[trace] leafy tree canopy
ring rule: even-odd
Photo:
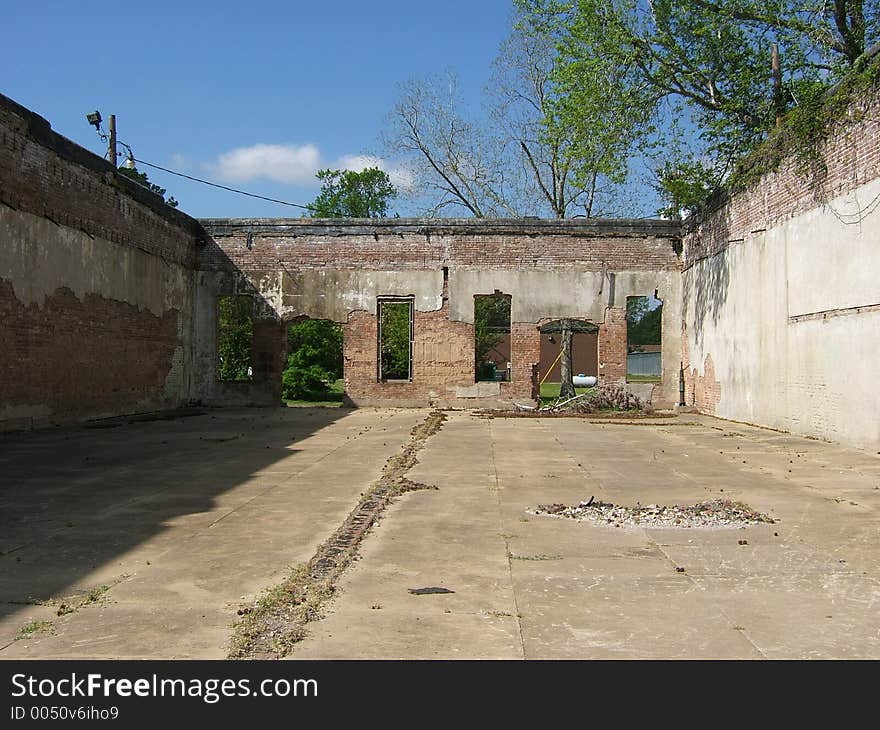
[[[434,202],[429,214],[438,215],[449,207],[476,217],[517,217],[525,215],[548,215],[557,218],[620,214],[619,189],[627,177],[627,156],[642,126],[647,122],[651,107],[641,102],[634,86],[616,83],[628,71],[613,57],[592,56],[578,65],[575,73],[566,73],[558,65],[566,18],[532,11],[531,3],[517,0],[510,35],[501,45],[486,92],[482,117],[463,105],[454,71],[404,82],[382,139],[388,154],[406,157],[414,177],[413,191]]]
[[[403,302],[383,302],[380,306],[380,316],[381,338],[380,347],[381,371],[383,380],[407,380],[410,376],[410,353],[411,325],[410,320],[411,304]]]
[[[320,399],[328,390],[330,384],[343,376],[343,330],[340,324],[327,320],[309,320],[291,324],[288,330],[288,356],[287,365],[282,376],[282,397],[289,400],[303,399],[307,400]]]
[[[222,381],[238,381],[251,379],[252,371],[252,343],[253,331],[252,310],[253,304],[250,296],[225,296],[218,299],[218,379]]]
[[[509,334],[511,321],[511,296],[502,294],[476,296],[474,302],[475,346],[475,368],[478,375],[489,352],[504,339],[505,334]]]
[[[661,344],[661,333],[662,305],[659,301],[647,296],[627,297],[626,309],[627,331],[627,343],[629,351],[643,345],[654,345]]]
[[[125,167],[121,167],[117,169],[120,173],[144,187],[161,196],[165,199],[166,204],[173,208],[177,208],[179,204],[173,196],[169,196],[166,200],[164,197],[167,190],[149,181],[147,174],[138,170]]]
[[[373,167],[359,171],[322,169],[316,175],[322,182],[321,191],[311,206],[312,218],[379,218],[387,216],[389,204],[398,194],[387,173],[377,168]]]
[[[778,115],[797,105],[804,88],[814,90],[817,83],[827,87],[855,64],[878,34],[878,3],[874,0],[724,0],[650,0],[523,0],[531,16],[555,29],[559,53],[555,77],[569,83],[598,60],[620,71],[608,81],[629,89],[654,116],[654,125],[648,127],[657,162],[656,185],[668,203],[666,212],[674,214],[697,203],[722,186],[741,157],[766,137]],[[771,68],[772,45],[777,44],[781,58],[782,84],[778,92],[773,91]]]

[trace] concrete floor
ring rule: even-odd
[[[880,658],[880,455],[690,414],[642,424],[594,423],[579,419],[489,419],[452,411],[442,429],[428,440],[408,478],[438,486],[437,490],[411,492],[397,499],[362,545],[361,556],[345,573],[336,596],[289,658]],[[222,658],[241,599],[250,600],[308,558],[339,524],[428,411],[408,410],[269,409],[213,412],[188,418],[27,434],[0,440],[0,658]],[[618,504],[691,503],[718,496],[740,499],[780,520],[777,524],[710,530],[612,528],[529,514],[526,510],[544,502],[576,503],[591,496]],[[44,631],[24,636],[21,629],[33,621],[48,621]],[[449,593],[411,593],[436,586]],[[77,609],[58,616],[61,603]]]

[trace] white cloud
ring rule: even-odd
[[[375,167],[386,172],[392,183],[398,190],[405,191],[414,184],[414,175],[402,165],[391,163],[379,157],[367,155],[345,155],[339,159],[334,167],[338,169],[345,169],[358,172],[371,167]]]
[[[222,154],[211,168],[217,178],[232,182],[244,182],[260,177],[264,177],[279,182],[291,184],[307,184],[315,182],[315,174],[321,165],[320,151],[314,144],[299,145],[257,144],[248,147],[241,147]]]
[[[318,170],[324,168],[348,170],[359,172],[367,168],[376,167],[388,173],[392,183],[401,191],[405,191],[413,185],[414,175],[404,167],[375,156],[362,154],[343,155],[333,162],[326,162],[315,144],[259,144],[237,148],[220,155],[215,163],[206,166],[215,178],[229,182],[245,182],[261,177],[288,184],[318,185],[315,175]]]

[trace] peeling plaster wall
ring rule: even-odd
[[[276,304],[276,310],[283,319],[290,319],[300,316],[328,319],[345,323],[350,312],[360,311],[375,312],[377,308],[377,298],[383,296],[413,296],[416,310],[422,312],[438,311],[442,306],[442,294],[443,278],[442,271],[363,271],[327,269],[309,269],[290,272],[281,270],[281,305]]]
[[[685,268],[683,275],[683,357],[687,371],[686,403],[714,415],[880,451],[880,399],[875,377],[880,356],[880,127],[880,99],[859,100],[861,112],[831,134],[823,155],[828,167],[819,177],[803,178],[791,160],[757,184],[693,222],[684,240]]]
[[[641,386],[639,394],[659,406],[672,406],[676,401],[680,366],[681,276],[677,270],[641,271],[637,270],[603,271],[585,270],[573,262],[571,266],[553,270],[529,268],[524,269],[472,268],[450,272],[450,319],[474,324],[474,296],[493,293],[495,289],[511,295],[511,322],[535,324],[562,318],[585,319],[599,325],[605,337],[600,339],[598,368],[600,376],[607,375],[606,380],[624,382],[626,371],[626,324],[620,318],[620,310],[625,310],[627,297],[657,295],[664,303],[661,330],[662,372],[660,385]],[[622,367],[610,368],[609,345],[613,340],[614,362]],[[606,334],[604,330],[613,326],[614,331]],[[616,312],[610,320],[609,311]]]
[[[626,296],[658,294],[664,301],[662,384],[638,388],[657,405],[672,405],[677,396],[680,355],[680,265],[677,223],[655,221],[418,220],[209,220],[201,221],[211,237],[201,254],[196,297],[196,389],[201,400],[212,403],[268,403],[272,396],[261,395],[259,382],[228,384],[215,382],[217,296],[247,292],[254,298],[256,319],[280,326],[279,342],[254,356],[284,358],[284,328],[289,321],[302,316],[331,319],[345,324],[345,377],[347,398],[360,405],[509,405],[514,401],[527,402],[533,397],[533,365],[540,361],[539,323],[558,317],[590,319],[605,333],[607,364],[600,345],[600,377],[606,382],[625,382]],[[473,370],[473,296],[497,290],[512,295],[511,382],[475,386]],[[412,383],[378,383],[376,363],[376,298],[383,296],[412,296],[415,305]]]
[[[0,431],[178,407],[190,401],[192,338],[192,272],[200,227],[196,221],[166,206],[162,199],[119,175],[108,163],[53,132],[45,120],[0,95]]]

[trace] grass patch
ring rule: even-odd
[[[305,398],[301,398],[297,400],[284,400],[284,405],[294,408],[338,408],[342,405],[342,401],[345,391],[345,381],[341,378],[332,384],[325,390],[318,393],[309,393]]]
[[[339,407],[343,405],[344,385],[344,379],[339,379],[330,385],[327,390],[319,393],[312,393],[306,398],[295,400],[285,400],[284,404],[290,407]]]
[[[255,607],[244,612],[241,620],[236,624],[230,645],[229,658],[253,657],[257,654],[280,656],[288,654],[294,645],[304,637],[306,624],[319,616],[320,608],[333,593],[332,579],[314,580],[307,565],[301,565],[284,582],[265,591],[257,602]]]
[[[56,608],[56,615],[60,617],[77,611],[87,606],[104,602],[107,592],[116,585],[130,576],[128,574],[124,574],[109,584],[101,585],[93,588],[84,593],[78,593],[61,597],[52,597],[44,599],[30,598],[24,603],[31,605],[36,605]]]
[[[561,384],[559,383],[546,382],[541,384],[540,389],[540,406],[546,405],[559,399]],[[588,387],[575,387],[575,394],[578,395],[589,392],[592,389]]]
[[[35,620],[25,625],[20,629],[19,636],[20,639],[31,637],[37,634],[48,633],[54,633],[54,626],[51,621],[43,620]]]

